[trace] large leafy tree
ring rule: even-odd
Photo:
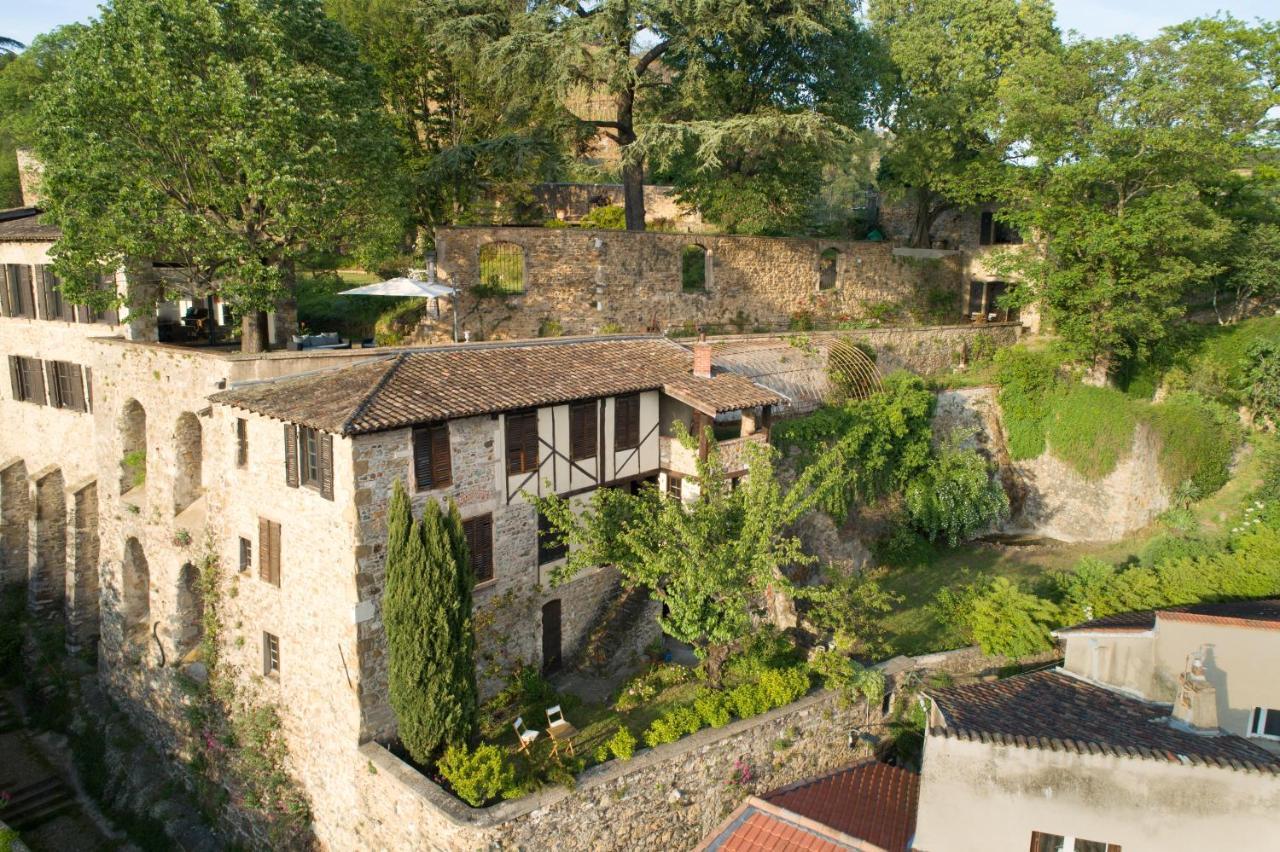
[[[350,245],[391,249],[402,235],[394,142],[377,99],[376,83],[349,36],[322,12],[316,0],[113,0],[79,36],[51,84],[43,88],[37,149],[45,163],[44,186],[51,218],[64,233],[55,250],[55,265],[69,299],[97,304],[113,297],[94,288],[100,273],[137,257],[176,262],[189,271],[188,293],[218,292],[245,316],[244,349],[262,348],[260,312],[276,309],[287,333],[295,264],[310,252]]]
[[[1240,227],[1228,202],[1243,170],[1269,155],[1272,110],[1278,103],[1273,61],[1280,36],[1274,27],[1255,29],[1228,19],[1182,25],[1145,42],[1129,37],[1073,43],[1060,55],[1030,56],[1006,77],[1002,90],[1002,133],[1009,150],[1021,154],[1023,166],[1012,171],[1006,216],[1039,238],[1040,251],[1011,253],[1004,265],[1020,273],[1025,283],[1015,296],[1023,302],[1038,301],[1073,355],[1104,370],[1126,355],[1144,356],[1182,314],[1184,294],[1228,272]]]
[[[518,200],[532,183],[556,177],[566,145],[563,137],[567,123],[550,92],[529,88],[518,99],[493,96],[503,70],[483,61],[484,47],[509,34],[520,12],[504,0],[325,0],[326,11],[355,35],[363,59],[375,70],[384,104],[401,147],[413,217],[423,244],[437,225],[468,220],[493,196]]]
[[[1054,55],[1059,43],[1049,0],[872,0],[869,10],[873,30],[885,43],[890,66],[884,82],[887,92],[884,122],[892,137],[880,164],[880,180],[883,187],[909,195],[916,212],[910,245],[928,248],[931,244],[930,231],[937,217],[948,210],[985,200],[1007,157],[998,133],[993,130],[993,116],[998,111],[997,91],[1009,68],[1029,56]]]
[[[688,503],[665,497],[652,488],[635,496],[616,489],[597,489],[585,510],[578,512],[570,501],[561,497],[534,498],[551,525],[552,536],[570,545],[566,563],[555,578],[558,583],[587,568],[609,563],[617,567],[628,585],[644,587],[667,607],[661,623],[665,633],[694,647],[714,684],[729,653],[750,633],[756,620],[763,618],[770,594],[797,596],[806,592],[786,578],[785,567],[812,563],[788,528],[832,488],[840,471],[839,457],[831,453],[825,463],[813,464],[787,489],[775,477],[773,451],[761,446],[750,458],[748,475],[736,489],[730,486],[723,464],[713,449],[698,465],[699,498]]]
[[[644,229],[643,182],[646,156],[668,151],[694,151],[699,165],[716,169],[735,151],[768,150],[782,138],[817,146],[832,141],[836,128],[828,117],[812,109],[786,110],[772,87],[764,86],[761,100],[738,102],[736,112],[708,114],[703,111],[714,97],[707,87],[735,72],[747,76],[752,71],[732,66],[752,59],[754,72],[763,77],[774,72],[767,44],[785,48],[794,72],[801,72],[805,44],[855,25],[851,0],[769,0],[762,2],[689,3],[678,0],[534,0],[521,25],[489,50],[490,59],[505,70],[503,94],[515,98],[543,86],[565,98],[583,91],[608,97],[609,117],[575,116],[585,128],[605,133],[621,149],[626,225],[631,231]],[[803,95],[797,92],[782,96],[794,100]]]
[[[18,206],[22,201],[16,158],[16,148],[32,148],[36,142],[39,126],[37,97],[41,86],[54,75],[70,51],[75,38],[84,26],[73,24],[57,28],[39,36],[21,53],[5,53],[0,49],[0,202],[5,206]]]
[[[412,520],[410,503],[399,481],[395,482],[388,506],[388,531],[385,588],[382,607],[388,647],[389,699],[397,718],[399,737],[414,759],[426,765],[439,756],[448,745],[467,745],[477,732],[477,700],[472,622],[472,589],[474,582],[458,508],[451,503],[446,513],[435,500],[426,503],[421,521]]]

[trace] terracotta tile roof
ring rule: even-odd
[[[1177,729],[1167,723],[1168,707],[1132,698],[1056,670],[1046,670],[991,682],[940,689],[929,693],[943,717],[946,725],[930,729],[931,735],[1032,748],[1119,756],[1280,774],[1280,758],[1236,735],[1207,736]]]
[[[786,400],[777,394],[758,385],[746,378],[732,373],[721,373],[709,378],[702,378],[691,375],[678,376],[664,383],[663,389],[666,394],[689,405],[695,409],[710,415],[760,406],[781,404]]]
[[[805,781],[764,795],[766,801],[892,852],[907,852],[914,836],[919,792],[919,776],[909,770],[874,761],[867,761],[825,776]]]
[[[1118,613],[1055,631],[1059,635],[1068,633],[1091,632],[1144,631],[1154,629],[1157,615],[1163,619],[1234,625],[1273,629],[1280,629],[1280,598],[1181,605],[1151,610]]]
[[[240,386],[211,396],[211,401],[341,435],[369,433],[420,423],[660,388],[689,374],[693,363],[690,352],[677,344],[656,337],[611,337],[496,344],[470,344],[403,351],[355,365]],[[746,394],[746,390],[735,382],[721,384],[719,378],[710,380],[717,393]],[[770,393],[756,387],[756,396],[773,398]]]
[[[45,223],[38,209],[33,207],[22,207],[0,210],[0,242],[51,242],[57,240],[61,234],[60,229],[53,225]]]
[[[754,797],[750,797],[697,847],[697,852],[848,852],[882,852],[877,847],[860,842],[829,827]]]

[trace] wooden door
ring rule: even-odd
[[[560,599],[555,599],[544,604],[542,610],[542,655],[544,672],[558,671],[562,664],[561,603]]]

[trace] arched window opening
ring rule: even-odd
[[[834,248],[827,248],[821,252],[819,263],[819,290],[833,289],[836,285],[840,252]]]
[[[203,494],[202,473],[202,429],[197,417],[188,411],[179,416],[175,429],[175,447],[174,514],[181,513]]]
[[[704,246],[696,244],[685,245],[682,251],[681,264],[681,283],[683,292],[690,293],[705,292],[709,277],[709,254]]]
[[[143,648],[147,639],[150,614],[149,566],[141,545],[135,537],[126,540],[122,567],[121,590],[121,612],[122,634],[127,649],[136,652]]]
[[[28,596],[40,613],[61,615],[65,602],[66,568],[66,518],[65,480],[60,469],[55,468],[34,476],[34,527],[35,561],[31,563]]]
[[[146,412],[136,400],[130,399],[123,407],[120,422],[121,448],[121,493],[123,494],[143,485],[146,477]]]
[[[514,243],[506,242],[493,242],[481,246],[479,253],[479,284],[487,290],[499,294],[521,294],[525,292],[525,268],[524,253],[522,247]]]
[[[199,572],[193,563],[185,563],[179,573],[173,640],[177,651],[178,660],[185,663],[195,661],[204,633],[203,624],[204,604]]]

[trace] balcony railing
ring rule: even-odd
[[[726,473],[732,476],[745,471],[747,463],[747,454],[746,447],[750,444],[768,444],[768,432],[763,430],[744,437],[719,441],[716,446]],[[693,476],[697,475],[697,447],[687,448],[672,437],[661,437],[660,442],[660,464],[665,469],[682,475]]]

